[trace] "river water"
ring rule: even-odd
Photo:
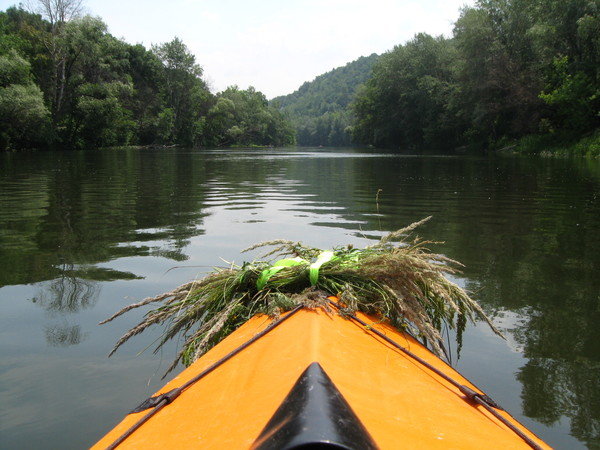
[[[176,342],[154,355],[151,346],[162,330],[144,333],[107,359],[114,342],[145,313],[137,310],[105,326],[96,325],[124,305],[170,289],[207,272],[212,267],[250,258],[239,251],[255,242],[277,238],[300,240],[321,248],[350,243],[360,247],[394,230],[430,215],[434,218],[418,231],[421,237],[442,242],[434,249],[466,264],[458,283],[469,289],[508,337],[504,342],[479,323],[468,326],[459,360],[454,350],[454,366],[548,443],[559,448],[600,447],[600,161],[492,157],[408,156],[353,149],[287,149],[267,150],[118,150],[114,151],[0,154],[0,448],[80,448],[91,445],[130,410],[164,383],[160,378],[175,354]]]

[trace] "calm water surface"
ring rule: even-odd
[[[432,214],[435,218],[418,233],[425,238],[446,242],[435,249],[467,265],[458,283],[470,289],[508,337],[504,342],[479,323],[468,328],[462,353],[455,366],[551,445],[561,448],[600,447],[600,169],[599,161],[418,156],[402,156],[356,150],[269,150],[201,151],[183,150],[0,154],[0,448],[80,448],[91,445],[130,410],[164,383],[160,378],[174,356],[176,342],[156,355],[144,349],[152,345],[161,329],[133,340],[109,360],[106,355],[123,332],[141,318],[143,311],[135,311],[104,327],[96,324],[125,304],[166,291],[226,261],[240,262],[254,255],[240,255],[240,250],[258,241],[276,238],[298,239],[322,248],[348,243],[364,246],[383,234]],[[381,189],[378,206],[374,196]]]

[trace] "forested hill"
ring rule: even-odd
[[[366,57],[362,57],[341,67],[332,70],[317,77],[312,82],[305,82],[298,90],[291,94],[274,98],[270,103],[277,107],[289,117],[297,129],[297,144],[302,145],[313,145],[334,146],[347,145],[351,144],[350,126],[353,121],[348,107],[354,99],[358,87],[370,77],[372,68],[378,57],[377,53]]]
[[[405,150],[422,149],[449,151],[459,148],[483,152],[495,149],[515,149],[520,152],[543,153],[572,153],[600,157],[600,0],[479,0],[471,7],[463,7],[451,37],[433,36],[423,33],[379,56],[364,57],[318,77],[291,94],[273,99],[272,104],[288,115],[296,127],[298,144],[330,146],[356,144]]]
[[[562,151],[566,146],[581,154],[600,157],[600,0],[478,0],[473,7],[464,7],[454,26],[453,37],[435,37],[422,33],[382,55],[374,66],[371,77],[357,95],[353,108],[356,119],[352,127],[354,140],[363,144],[400,149],[422,148],[449,149],[466,146],[483,151],[516,146],[517,150],[537,152]]]

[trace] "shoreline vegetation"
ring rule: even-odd
[[[0,150],[49,149],[88,149],[125,146],[215,148],[354,145],[412,151],[435,149],[445,152],[494,153],[551,156],[600,157],[600,5],[597,0],[479,0],[472,6],[462,8],[451,37],[421,34],[381,55],[365,56],[307,82],[294,93],[269,100],[252,86],[244,90],[234,85],[215,95],[203,78],[203,69],[180,38],[147,48],[140,44],[133,45],[111,35],[101,18],[82,15],[82,0],[31,0],[28,10],[16,5],[0,12]]]
[[[551,135],[532,135],[522,138],[517,144],[515,148],[515,153],[523,155],[536,155],[544,157],[571,157],[600,158],[600,130],[597,130],[580,138],[568,137],[557,138]]]
[[[41,149],[89,149],[128,145],[151,146],[222,147],[236,145],[255,145],[276,146],[291,145],[295,142],[293,129],[281,112],[269,105],[265,95],[251,87],[244,89],[232,86],[214,95],[203,77],[203,70],[184,43],[179,38],[147,48],[140,44],[132,45],[111,35],[101,18],[82,15],[82,0],[32,0],[29,11],[17,6],[0,13],[0,150]]]
[[[335,146],[349,136],[356,143],[374,147],[411,150],[428,149],[486,154],[514,146],[514,152],[519,154],[597,156],[600,127],[600,2],[585,0],[477,0],[473,6],[462,8],[451,37],[419,33],[412,39],[369,61],[364,57],[321,76],[291,94],[273,99],[296,123],[298,143],[326,142]],[[349,102],[346,93],[353,88],[353,99]],[[350,84],[348,80],[366,80],[360,84]]]

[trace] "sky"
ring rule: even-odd
[[[147,47],[172,40],[176,36],[183,40],[204,71],[204,77],[214,93],[234,84],[244,89],[252,85],[269,98],[294,92],[304,81],[311,81],[317,76],[356,59],[374,53],[380,54],[411,39],[418,32],[450,36],[454,21],[458,18],[461,6],[474,4],[474,0],[169,0],[84,0],[86,13],[100,17],[107,24],[110,33],[132,44],[141,43]],[[19,2],[13,0],[0,0],[1,11]]]

